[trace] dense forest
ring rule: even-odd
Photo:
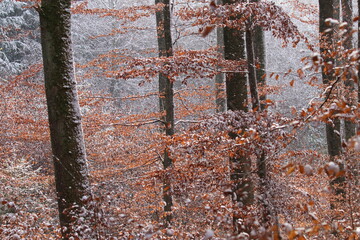
[[[343,239],[360,240],[360,82],[359,0],[156,0],[152,1],[96,0],[0,0],[0,239],[9,240],[32,239],[204,239],[275,239]]]

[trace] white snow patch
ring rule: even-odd
[[[339,24],[339,21],[335,19],[331,18],[327,18],[326,20],[325,18],[325,23],[329,25],[329,24],[336,25],[334,24]]]
[[[173,236],[175,232],[173,229],[168,229],[167,228],[166,233],[168,236]]]
[[[327,171],[329,175],[335,175],[339,173],[340,169],[339,165],[333,162],[329,162],[326,167],[326,171]]]
[[[360,227],[357,227],[355,231],[355,232],[360,238]]]
[[[204,240],[211,239],[214,235],[214,231],[210,229],[208,229],[207,231],[206,229],[205,235],[203,239]]]
[[[304,171],[307,176],[309,176],[313,175],[314,170],[313,170],[312,166],[311,166],[307,164],[306,166],[305,164]]]

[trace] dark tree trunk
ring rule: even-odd
[[[245,72],[232,72],[226,74],[226,84],[227,106],[228,110],[232,110],[234,111],[238,110],[247,111],[247,78]],[[245,46],[244,35],[243,31],[228,28],[224,28],[224,53],[225,59],[230,60],[240,60],[245,59]]]
[[[342,16],[342,21],[347,23],[347,28],[346,26],[347,34],[346,33],[344,37],[345,37],[343,45],[345,50],[349,50],[353,49],[353,45],[352,41],[353,39],[351,31],[352,31],[352,27],[353,23],[352,16],[353,12],[352,7],[352,1],[350,0],[342,0],[341,2]],[[347,76],[345,81],[345,85],[347,93],[346,95],[347,101],[349,105],[354,105],[356,102],[354,98],[351,96],[354,96],[355,86],[354,82],[351,77],[351,73],[347,73]],[[348,140],[356,134],[356,126],[354,122],[345,120],[344,122],[345,124],[345,139]]]
[[[325,63],[330,62],[334,62],[334,59],[330,56],[329,49],[331,49],[333,42],[334,35],[332,31],[324,31],[330,27],[326,25],[325,20],[334,17],[334,4],[333,0],[319,0],[319,30],[321,38],[320,43],[320,49],[321,55]],[[341,138],[339,134],[340,132],[340,119],[334,119],[332,124],[330,123],[326,124],[326,134],[328,150],[329,154],[332,158],[341,154]],[[323,67],[322,72],[323,84],[329,84],[335,80],[333,74]]]
[[[335,36],[332,31],[325,31],[331,26],[327,26],[325,22],[326,19],[331,18],[339,19],[338,10],[339,9],[335,10],[334,4],[339,5],[339,1],[327,0],[319,0],[319,20],[320,26],[319,30],[321,38],[320,41],[320,50],[322,58],[325,63],[331,62],[334,63],[335,59],[331,56],[330,51],[335,47],[333,47]],[[334,118],[332,123],[326,123],[326,132],[328,151],[331,160],[335,160],[335,158],[341,154],[341,147],[340,124],[340,119]],[[335,194],[335,198],[331,202],[331,208],[336,208],[339,203],[345,196],[345,190],[344,186],[345,182],[345,176],[336,176],[330,183],[334,190]],[[322,71],[323,83],[326,85],[330,84],[336,80],[332,72],[327,70],[323,65]],[[344,166],[341,162],[340,165],[340,170],[343,170]]]
[[[159,57],[170,57],[173,55],[170,22],[171,21],[170,14],[170,5],[169,0],[155,0],[155,4],[164,4],[164,8],[160,11],[156,12],[157,32],[159,55]],[[165,131],[166,135],[170,136],[174,134],[174,118],[173,87],[173,83],[172,79],[168,76],[160,72],[159,77],[159,92],[160,96],[159,100],[160,108],[160,112],[166,114],[162,117],[165,127]],[[170,224],[172,216],[171,212],[173,203],[172,202],[171,187],[171,183],[169,173],[166,173],[164,178],[163,191],[163,198],[165,203],[164,210],[166,215],[165,219],[166,221],[166,225]],[[172,165],[172,159],[169,157],[167,149],[165,149],[163,163],[164,169],[169,169]]]
[[[40,14],[41,34],[41,39],[45,81],[45,85],[52,150],[54,164],[56,188],[57,193],[60,224],[62,228],[63,239],[78,238],[86,239],[93,238],[95,235],[84,235],[86,228],[92,232],[91,223],[94,219],[92,210],[88,207],[87,203],[92,197],[88,175],[88,170],[81,122],[81,118],[74,74],[70,27],[71,17],[70,8],[71,4],[71,0],[42,0],[42,5],[38,10]],[[85,218],[85,222],[83,222],[78,214],[84,214]]]
[[[245,208],[253,203],[254,199],[254,194],[253,185],[251,177],[251,160],[246,156],[238,156],[230,158],[231,170],[230,178],[233,182],[234,202],[237,206],[244,206]],[[226,73],[226,83],[227,105],[228,110],[237,111],[241,110],[243,111],[247,111],[247,80],[246,73],[240,72]],[[240,30],[225,27],[223,31],[224,35],[224,57],[228,60],[240,60],[245,59],[245,49],[244,32]],[[240,231],[237,221],[242,217],[241,208],[236,207],[234,210],[233,220],[234,222],[235,232]],[[239,3],[243,0],[223,0],[223,4]],[[237,135],[233,133],[229,133],[230,136]]]

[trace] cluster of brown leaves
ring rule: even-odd
[[[219,57],[219,53],[213,48],[205,50],[178,50],[174,52],[174,56],[166,58],[164,57],[156,57],[142,58],[130,56],[123,51],[113,51],[107,54],[101,55],[97,58],[82,66],[78,66],[88,70],[84,77],[89,78],[93,76],[104,76],[108,78],[122,79],[143,78],[150,80],[157,76],[157,74],[162,73],[171,78],[174,79],[179,76],[184,77],[184,83],[188,79],[212,78],[213,77],[220,72],[234,72],[245,71],[245,61],[235,61],[225,60]]]
[[[191,21],[193,26],[210,26],[214,25],[224,27],[240,29],[244,30],[248,28],[252,29],[256,26],[260,26],[267,31],[271,31],[274,36],[281,39],[287,44],[291,38],[293,43],[297,44],[303,36],[302,35],[294,24],[289,16],[278,6],[271,2],[260,2],[258,3],[241,3],[212,7],[205,6],[196,8],[188,7],[184,7],[176,13],[182,20]]]

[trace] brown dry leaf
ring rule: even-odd
[[[302,79],[306,76],[305,75],[302,69],[298,69],[297,72],[301,80]]]
[[[306,238],[302,235],[298,237],[298,240],[306,240]]]
[[[299,171],[302,175],[303,174],[305,173],[304,168],[304,166],[300,165],[299,166]]]
[[[313,112],[315,110],[314,107],[310,107],[307,109],[309,113]]]
[[[294,172],[296,168],[297,167],[294,166],[290,167],[287,171],[287,175],[289,175],[293,172]]]
[[[284,76],[285,77],[291,73],[292,71],[292,69],[289,69],[288,72],[285,73]]]
[[[207,35],[212,32],[215,28],[215,26],[213,25],[211,26],[207,26],[202,30],[201,35],[203,37],[209,36]]]
[[[306,111],[303,109],[300,114],[301,117],[303,117],[307,116]]]
[[[292,230],[288,235],[288,239],[290,240],[295,239],[295,238],[297,235],[295,230]]]

